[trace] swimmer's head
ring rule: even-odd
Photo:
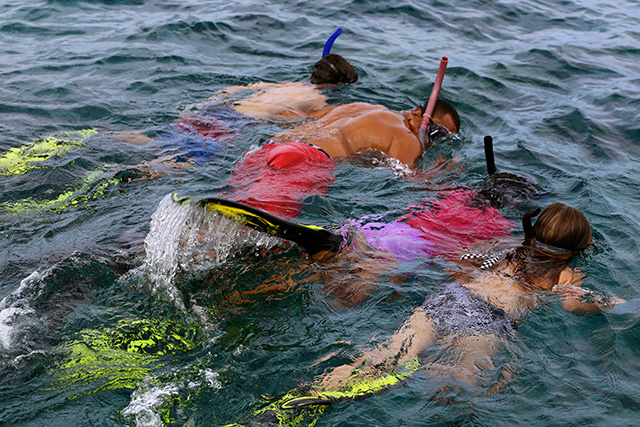
[[[346,59],[339,55],[335,54],[328,54],[316,63],[311,76],[311,84],[333,84],[346,83],[348,84],[357,82],[358,77],[356,72]]]
[[[553,203],[543,210],[534,226],[531,226],[531,219],[541,212],[539,208],[526,213],[523,217],[523,226],[525,233],[525,239],[522,245],[506,255],[505,260],[514,266],[514,277],[518,277],[520,284],[526,288],[550,290],[559,283],[560,275],[574,255],[591,246],[592,238],[591,228],[585,215],[577,209],[560,203]]]
[[[564,249],[573,252],[577,252],[588,248],[592,243],[592,233],[590,225],[585,215],[577,209],[561,203],[553,203],[543,210],[532,229],[532,237],[537,241],[553,247]]]
[[[538,187],[534,181],[526,177],[506,172],[493,174],[487,176],[482,186],[478,189],[476,197],[470,203],[471,206],[480,206],[487,203],[497,209],[501,209],[505,207],[518,207],[529,206],[544,193],[538,189]]]
[[[454,106],[448,102],[442,99],[437,99],[432,116],[433,122],[445,128],[450,132],[456,133],[459,131],[461,123],[459,115]],[[425,103],[418,106],[422,114],[424,114],[427,104]]]

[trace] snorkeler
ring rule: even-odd
[[[267,120],[278,123],[309,119],[310,112],[322,109],[327,106],[327,97],[319,91],[326,87],[357,82],[358,75],[349,62],[340,55],[329,53],[335,40],[342,30],[338,29],[326,42],[322,57],[315,65],[310,77],[311,85],[306,82],[256,83],[244,86],[233,86],[220,91],[213,97],[204,102],[187,106],[181,116],[155,139],[149,138],[138,132],[112,133],[112,138],[137,144],[146,144],[154,141],[163,151],[160,157],[151,163],[161,169],[167,165],[185,166],[209,162],[221,152],[226,144],[238,137],[246,127],[257,123],[255,119]],[[238,97],[233,96],[240,93]]]
[[[252,420],[266,425],[286,425],[287,420],[313,418],[321,414],[329,405],[345,400],[357,400],[392,386],[422,368],[432,375],[453,377],[473,387],[478,383],[480,373],[494,368],[492,358],[496,355],[501,343],[517,337],[518,324],[527,312],[541,305],[553,294],[559,297],[563,309],[576,314],[599,313],[625,301],[614,297],[609,298],[581,287],[582,273],[567,266],[573,257],[592,245],[591,228],[587,219],[581,211],[560,203],[555,203],[546,207],[532,227],[531,220],[540,210],[529,212],[522,218],[526,237],[521,244],[506,251],[465,253],[461,258],[461,271],[454,276],[454,280],[427,298],[389,339],[386,344],[364,352],[352,363],[337,367],[323,376],[305,393],[290,392],[255,413]],[[423,360],[425,351],[435,345],[452,353],[451,364]]]
[[[303,249],[309,260],[320,263],[316,267],[325,286],[325,292],[332,296],[332,303],[338,308],[352,307],[366,300],[384,275],[394,281],[405,281],[405,276],[397,274],[398,265],[402,263],[422,262],[438,258],[448,260],[457,256],[462,249],[470,247],[476,242],[510,235],[516,224],[508,220],[492,205],[471,206],[476,199],[476,194],[473,190],[459,189],[439,193],[436,198],[426,200],[419,206],[409,206],[400,217],[395,211],[387,214],[347,221],[337,230],[331,231],[321,227],[296,223],[243,203],[217,197],[194,199],[173,193],[174,202],[202,208],[211,214],[224,216],[252,229],[293,242]],[[251,291],[252,294],[276,292],[294,285],[274,279]],[[300,259],[300,269],[310,262]],[[395,220],[382,219],[394,214]]]
[[[269,120],[277,122],[289,122],[308,119],[310,113],[321,109],[327,106],[327,97],[319,90],[331,87],[335,87],[342,84],[352,84],[358,81],[357,73],[351,64],[341,55],[330,53],[334,42],[343,31],[339,28],[330,36],[325,44],[321,59],[315,63],[309,80],[311,84],[304,82],[259,82],[246,85],[239,85],[226,88],[207,101],[204,106],[209,108],[222,100],[227,100],[233,110],[248,117]]]
[[[424,105],[409,111],[394,111],[383,106],[364,103],[353,103],[328,107],[308,113],[314,118],[275,135],[266,143],[247,153],[233,173],[228,183],[235,187],[228,196],[235,200],[267,211],[285,218],[293,218],[299,214],[304,196],[325,194],[332,181],[336,160],[365,153],[373,149],[414,169],[424,149],[418,135],[423,118]],[[439,136],[459,131],[460,119],[454,107],[444,100],[438,100],[433,111],[429,134],[431,140]]]
[[[356,82],[358,78],[357,73],[349,63],[339,55],[330,53],[333,45],[338,36],[342,33],[342,29],[338,28],[327,40],[324,47],[321,59],[315,64],[314,69],[310,78],[312,84],[338,84],[342,83],[351,84]]]
[[[381,155],[401,164],[393,165],[404,169],[408,174],[415,174],[416,163],[437,136],[458,132],[460,127],[460,117],[452,105],[438,97],[448,59],[443,56],[429,101],[411,111],[395,111],[381,105],[358,103],[334,106],[327,106],[325,97],[318,90],[303,83],[259,83],[247,86],[236,86],[221,92],[220,96],[225,98],[240,91],[249,89],[258,91],[247,98],[233,102],[233,109],[248,116],[301,122],[295,127],[276,134],[270,140],[255,147],[245,154],[228,182],[234,188],[226,195],[232,199],[267,211],[287,219],[293,218],[300,213],[303,199],[307,196],[325,194],[332,182],[336,159],[365,154]],[[311,78],[312,83],[351,83],[357,81],[357,74],[343,57],[328,53],[334,40],[341,33],[340,28],[328,40],[321,60],[317,63]]]
[[[527,213],[523,218],[525,237],[521,245],[509,250],[464,253],[460,258],[465,269],[456,274],[460,280],[447,284],[438,293],[428,296],[424,304],[415,310],[411,317],[390,340],[386,349],[381,348],[367,354],[355,364],[354,368],[365,360],[381,361],[390,355],[401,363],[418,356],[435,340],[454,343],[462,358],[453,374],[464,380],[473,381],[472,377],[479,365],[479,358],[493,355],[501,338],[515,337],[519,320],[529,310],[539,305],[547,293],[557,294],[562,302],[562,308],[576,314],[598,313],[624,301],[618,298],[607,298],[581,287],[582,273],[567,266],[574,256],[592,245],[591,228],[585,215],[577,209],[560,203],[554,203],[544,209],[533,227],[530,220],[539,210]],[[330,375],[323,380],[324,384],[344,384],[346,379]]]

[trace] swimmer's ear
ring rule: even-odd
[[[420,124],[422,120],[422,116],[423,114],[421,109],[418,107],[407,113],[406,112],[405,120],[410,130],[418,134]],[[415,126],[413,124],[414,122],[417,123]]]

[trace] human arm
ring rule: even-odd
[[[559,278],[558,285],[554,286],[553,292],[559,294],[562,298],[562,308],[574,314],[580,315],[593,314],[601,314],[603,310],[612,308],[617,304],[627,302],[623,299],[615,297],[609,297],[581,287],[581,279],[585,276],[581,272],[573,270],[569,268],[565,268],[561,273]]]

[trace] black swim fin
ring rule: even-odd
[[[210,210],[216,212],[240,222],[245,225],[256,230],[294,242],[300,246],[311,255],[323,251],[337,252],[343,240],[342,236],[332,233],[321,227],[309,225],[297,224],[277,217],[259,209],[237,202],[214,197],[192,200],[187,197],[181,197],[175,192],[173,196],[175,202],[182,203],[193,202],[205,207]]]

